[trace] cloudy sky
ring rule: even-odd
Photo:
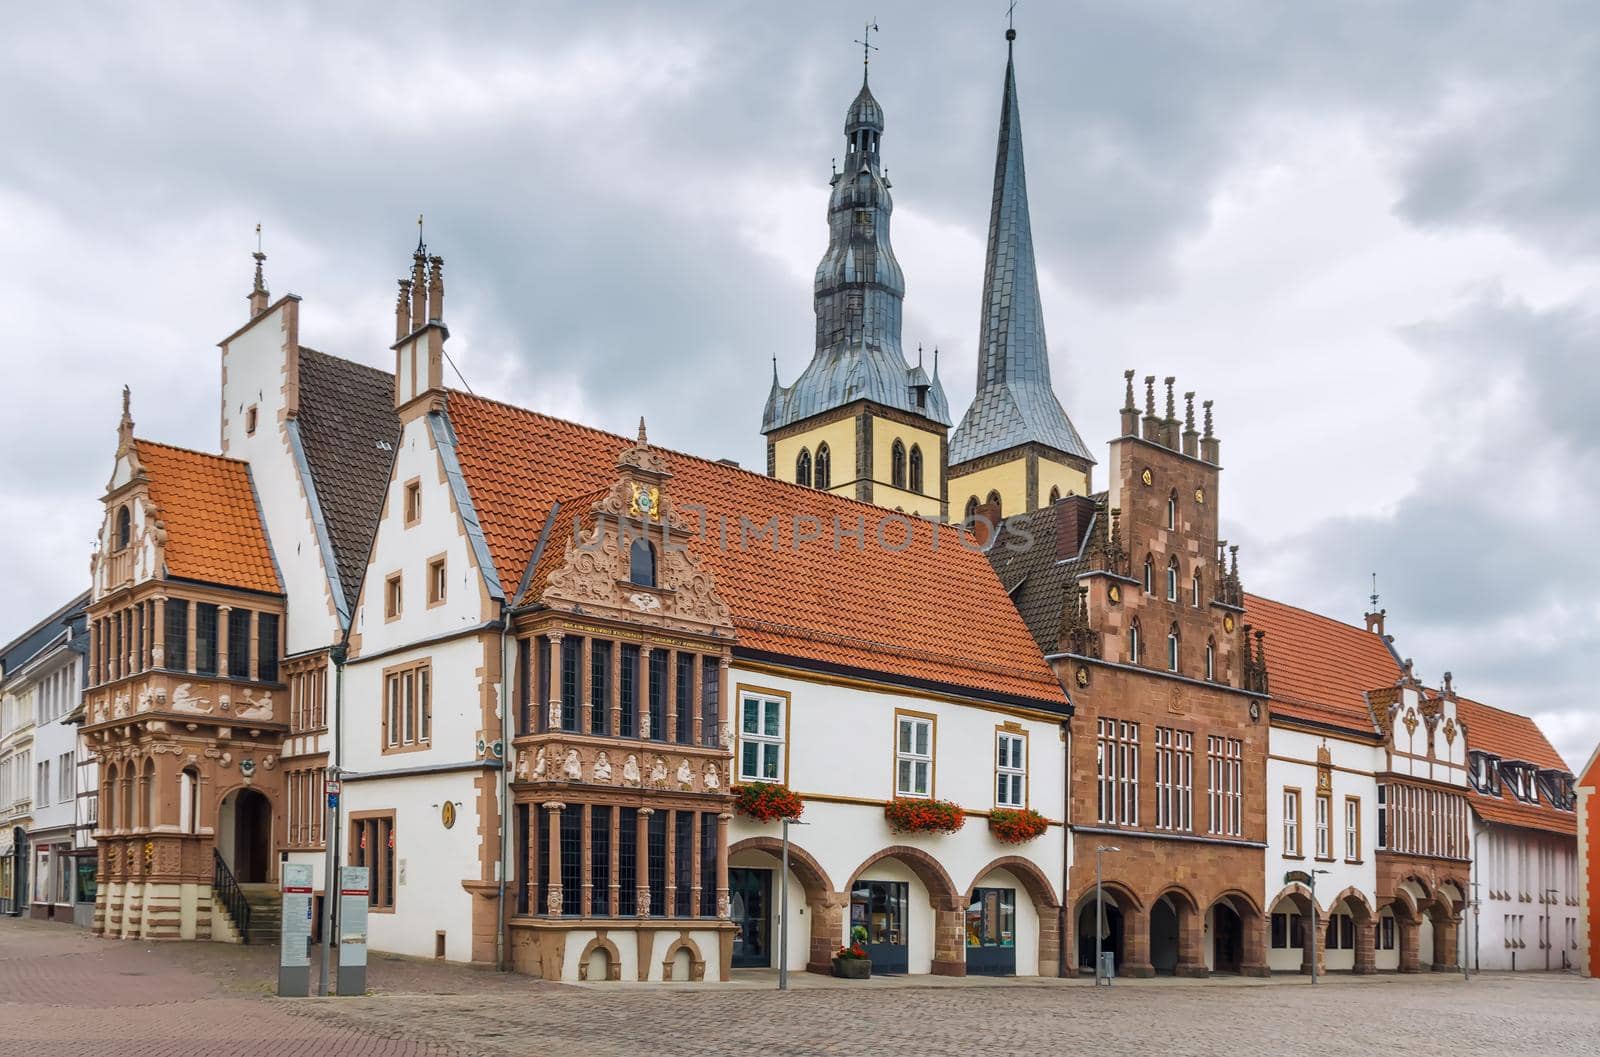
[[[447,259],[451,353],[475,391],[621,430],[645,413],[658,443],[762,465],[758,423],[774,356],[790,381],[811,354],[810,276],[823,249],[829,160],[842,152],[842,115],[859,82],[862,14],[877,16],[872,85],[888,116],[883,155],[895,185],[894,241],[907,278],[905,342],[941,348],[942,374],[957,415],[969,401],[1004,49],[1004,2],[892,3],[854,4],[372,5],[336,16],[296,4],[77,6],[13,12],[0,48],[0,287],[7,319],[0,639],[9,638],[81,587],[113,450],[119,387],[130,383],[141,434],[204,449],[216,446],[219,339],[244,322],[254,224],[263,224],[272,292],[303,295],[303,342],[384,366],[394,288],[425,212],[429,245]],[[1215,400],[1226,465],[1222,516],[1250,589],[1358,622],[1375,570],[1398,646],[1431,682],[1450,668],[1465,694],[1535,715],[1575,767],[1600,737],[1600,711],[1585,677],[1600,645],[1600,563],[1591,537],[1600,514],[1600,180],[1600,17],[1587,3],[1025,3],[1018,8],[1018,76],[1033,216],[1057,391],[1098,454],[1114,431],[1123,368],[1167,375]]]

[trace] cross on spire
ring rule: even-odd
[[[1007,17],[1008,27],[1006,33],[1006,38],[1008,42],[1008,51],[1009,49],[1009,43],[1015,40],[1016,36],[1016,32],[1014,28],[1014,13],[1018,0],[1011,0],[1007,9]]]
[[[863,38],[851,42],[863,46],[864,84],[867,77],[867,69],[870,63],[870,51],[879,50],[877,46],[870,44],[870,34],[875,31],[880,31],[874,19],[867,22],[864,26]]]

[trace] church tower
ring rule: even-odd
[[[974,401],[949,441],[949,497],[956,506],[951,516],[970,516],[978,507],[998,504],[1000,517],[1031,511],[1070,494],[1089,495],[1093,458],[1053,392],[1032,240],[1012,51],[1016,31],[1007,29],[1008,52],[1001,111],[981,313],[977,384]]]
[[[920,362],[909,366],[900,345],[904,279],[890,242],[891,186],[881,168],[880,142],[884,129],[884,114],[863,73],[863,84],[847,112],[845,164],[832,178],[828,214],[829,244],[814,276],[815,350],[810,363],[791,387],[780,385],[776,365],[763,419],[769,475],[911,513],[943,518],[947,514],[946,451],[950,415],[935,361],[931,377]]]

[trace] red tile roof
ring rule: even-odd
[[[1505,760],[1517,760],[1564,772],[1571,770],[1530,717],[1506,711],[1463,697],[1457,697],[1457,716],[1465,725],[1468,748],[1493,754]],[[1501,795],[1472,790],[1470,799],[1473,809],[1490,822],[1576,835],[1576,813],[1557,809],[1541,798],[1537,805],[1518,801],[1507,783],[1502,783]]]
[[[149,479],[149,494],[166,534],[165,555],[167,576],[270,593],[283,592],[255,498],[247,463],[139,439],[134,440],[136,454]]]
[[[668,452],[668,494],[680,510],[696,504],[706,509],[707,529],[688,544],[717,577],[717,591],[733,612],[740,648],[879,673],[989,695],[1019,697],[1059,711],[1067,705],[1064,693],[984,556],[958,545],[952,528],[942,527],[935,545],[933,526],[916,521],[908,546],[898,551],[877,544],[874,528],[889,511],[696,457]],[[454,391],[449,404],[460,460],[497,572],[509,589],[520,582],[553,503],[591,494],[617,480],[616,459],[633,442],[617,435]],[[753,540],[738,546],[739,517],[763,525],[775,515],[784,526],[781,546]],[[796,515],[816,517],[824,527],[824,539],[793,546],[791,527]],[[835,548],[832,527],[836,517],[847,530],[864,519],[867,540],[861,549],[848,536]],[[718,524],[727,518],[728,544],[720,546]],[[902,530],[891,525],[886,539],[898,547]]]
[[[1387,644],[1377,634],[1324,616],[1255,595],[1246,595],[1244,621],[1267,633],[1265,641],[1273,713],[1368,733],[1375,731],[1365,692],[1392,686],[1403,674]]]

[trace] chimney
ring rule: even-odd
[[[1213,434],[1213,401],[1207,399],[1203,402],[1204,416],[1204,427],[1200,442],[1200,457],[1204,461],[1215,465],[1219,465],[1219,441]]]
[[[975,542],[980,547],[987,547],[998,532],[1001,521],[1001,505],[987,502],[978,506],[970,523],[970,531]]]
[[[1185,426],[1182,438],[1182,450],[1184,455],[1193,458],[1198,456],[1198,432],[1195,427],[1195,414],[1194,409],[1195,393],[1191,391],[1184,394],[1186,404],[1185,419]]]
[[[1133,381],[1136,373],[1132,368],[1124,371],[1126,388],[1124,405],[1121,410],[1121,436],[1137,436],[1139,431],[1138,422],[1138,411],[1135,402]]]
[[[1386,610],[1368,611],[1365,615],[1366,630],[1381,637],[1385,637],[1385,624]]]

